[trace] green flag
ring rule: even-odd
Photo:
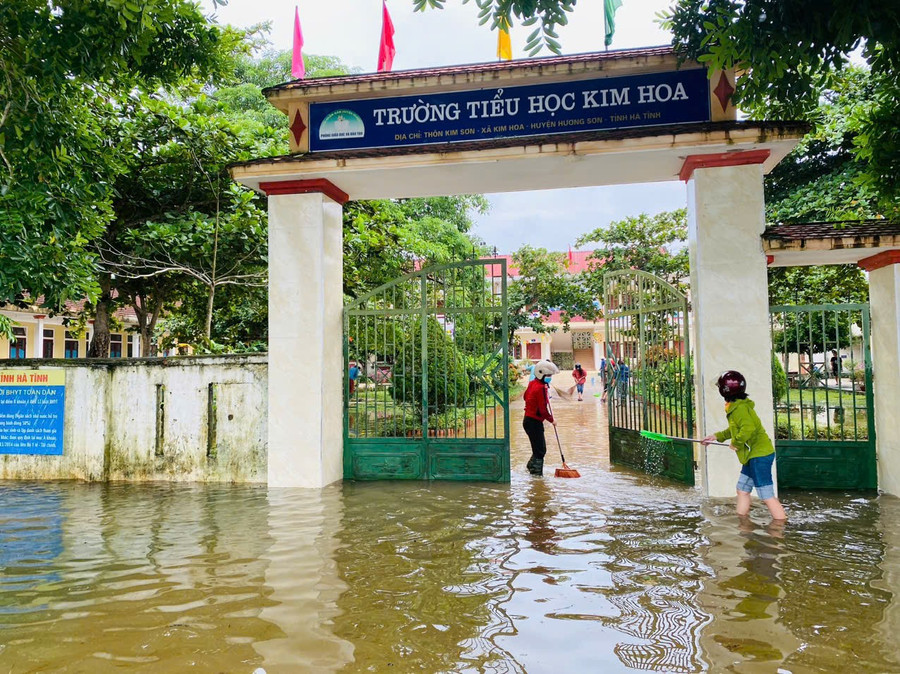
[[[622,0],[604,0],[604,12],[605,34],[605,45],[608,49],[612,42],[615,29],[615,12],[622,4]]]

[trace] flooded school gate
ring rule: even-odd
[[[343,452],[337,450],[342,422],[342,385],[332,373],[342,371],[341,242],[341,205],[350,199],[411,197],[682,180],[687,186],[695,320],[694,344],[696,381],[706,381],[728,367],[738,367],[750,381],[769,382],[771,370],[765,262],[759,238],[764,228],[763,175],[793,148],[806,127],[796,123],[738,121],[731,100],[733,72],[708,73],[700,63],[680,63],[669,47],[298,81],[265,90],[271,103],[289,115],[292,155],[246,162],[232,168],[235,179],[268,194],[270,215],[270,305],[296,309],[270,312],[268,485],[321,487],[343,477]],[[705,452],[700,458],[704,492],[724,496],[732,493],[731,457]],[[699,391],[695,419],[699,433],[719,422],[720,404]],[[773,431],[772,399],[767,387],[754,393],[765,426]],[[299,387],[298,352],[321,369]],[[296,453],[295,438],[307,437],[312,448]],[[733,316],[734,294],[741,293],[741,313]]]
[[[708,72],[702,64],[679,61],[670,48],[664,47],[496,63],[294,81],[265,90],[270,102],[290,117],[291,155],[242,163],[232,168],[235,179],[270,196],[270,302],[277,307],[294,306],[295,311],[270,311],[269,485],[320,487],[341,478],[346,471],[335,441],[342,426],[341,383],[330,374],[341,369],[341,205],[348,200],[531,190],[674,180],[686,182],[691,260],[694,429],[701,436],[721,423],[720,401],[703,386],[727,368],[739,369],[750,383],[764,427],[775,436],[774,400],[768,386],[773,372],[766,265],[858,262],[871,271],[873,310],[873,349],[886,374],[874,379],[877,433],[880,487],[900,495],[900,421],[894,422],[889,405],[900,398],[900,248],[895,241],[842,242],[838,257],[810,256],[808,250],[763,251],[764,211],[763,178],[793,147],[806,130],[801,123],[738,120],[733,104],[734,73]],[[732,494],[731,457],[724,453],[700,452],[700,480],[706,495],[725,496]],[[310,385],[299,389],[298,352],[322,368]],[[297,455],[293,440],[303,434],[317,448]]]

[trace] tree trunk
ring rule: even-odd
[[[129,296],[130,303],[135,313],[138,324],[138,331],[140,338],[140,353],[143,358],[149,356],[149,332],[147,328],[147,321],[148,319],[147,312],[144,308],[145,302],[144,296],[139,292]]]
[[[93,338],[88,353],[88,358],[108,358],[110,346],[110,324],[111,302],[111,281],[108,275],[103,275],[100,280],[101,293],[95,308],[95,312]]]
[[[211,327],[215,293],[215,285],[210,285],[208,289],[209,291],[208,296],[207,311],[205,329],[205,336],[207,341],[211,341]]]
[[[150,315],[149,322],[147,328],[147,334],[148,348],[147,355],[154,357],[158,355],[158,342],[152,338],[159,317],[160,317],[164,303],[161,297],[157,297]]]

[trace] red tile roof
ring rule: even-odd
[[[134,309],[130,306],[120,306],[114,311],[113,316],[118,319],[137,323],[137,318]],[[83,312],[87,299],[82,299],[77,301],[67,300],[64,305],[63,313],[71,315],[77,314]],[[45,298],[41,294],[31,307],[36,314],[46,309],[43,307]],[[111,294],[114,297],[118,297],[117,291],[113,290]],[[12,306],[9,310],[14,310],[23,311]]]
[[[895,222],[882,219],[871,219],[873,220],[826,222],[796,223],[773,224],[767,227],[762,236],[764,240],[802,240],[857,237],[900,236],[900,222]]]
[[[589,269],[591,264],[588,258],[592,255],[594,251],[574,251],[568,252],[556,253],[562,257],[567,271],[572,274],[580,273]],[[520,274],[520,270],[516,267],[511,255],[500,255],[496,256],[488,256],[488,259],[506,259],[507,275],[512,278],[517,278]],[[501,265],[491,265],[485,268],[487,269],[486,274],[492,277],[501,275]],[[595,260],[592,264],[596,264]]]
[[[137,322],[137,316],[132,306],[121,306],[114,311],[113,316],[120,320],[126,320],[130,322]],[[65,301],[65,313],[79,313],[83,311],[86,300],[83,299],[78,301]],[[112,293],[115,295],[115,291]]]

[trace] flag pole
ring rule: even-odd
[[[606,42],[605,38],[606,28],[606,3],[603,1],[602,18],[604,29],[604,50],[608,53],[609,46]]]

